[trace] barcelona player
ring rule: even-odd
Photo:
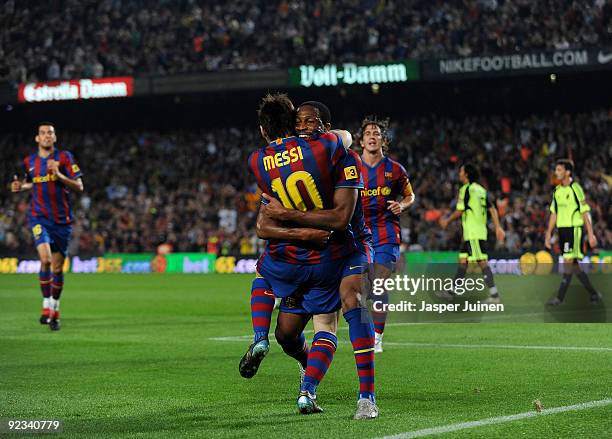
[[[368,288],[368,269],[373,253],[371,245],[371,234],[365,223],[361,203],[357,193],[357,199],[350,223],[350,228],[358,249],[349,260],[349,270],[344,273],[339,289],[343,314],[349,325],[349,335],[353,344],[355,357],[360,383],[358,403],[357,419],[377,417],[377,410],[374,400],[373,335],[373,328],[368,313],[361,305],[361,296]],[[286,221],[298,225],[339,231],[342,226],[338,221],[341,216],[336,202],[333,209],[322,209],[301,211],[287,208],[271,197],[264,195],[270,202],[264,209],[265,214],[275,220]],[[321,133],[328,132],[331,127],[331,114],[326,105],[316,101],[308,101],[299,106],[296,117],[296,132],[300,138],[315,138]],[[346,151],[360,167],[360,157],[351,150]],[[323,316],[315,316],[315,325],[318,319]],[[367,333],[367,337],[359,336]]]
[[[275,297],[271,286],[258,272],[251,287],[251,317],[254,336],[253,342],[240,361],[239,372],[244,378],[252,378],[257,372],[261,362],[269,350],[269,343],[268,339],[272,314],[275,304]],[[309,245],[321,248],[325,246],[330,236],[330,231],[320,229],[289,227],[264,215],[264,207],[258,213],[256,228],[258,237],[267,240],[279,240],[305,246]],[[303,329],[310,319],[310,315],[304,315],[299,318],[290,314],[280,312],[278,318],[275,333],[275,338],[285,353],[298,361],[302,382],[307,368],[308,346],[305,340]],[[336,330],[335,313],[330,316],[326,314],[314,316],[313,322],[316,328],[335,334]]]
[[[254,281],[251,297],[251,310],[255,340],[241,361],[239,369],[242,376],[248,378],[254,376],[268,346],[267,340],[274,301],[274,295],[267,281],[259,275]],[[287,228],[267,216],[290,214],[275,200],[270,200],[269,207],[262,208],[258,216],[257,229],[259,237],[263,239],[302,240],[312,240],[322,246],[320,239],[328,239],[330,233],[320,229],[302,228]],[[280,312],[274,336],[285,352],[297,360],[302,367],[303,380],[308,348],[302,332],[310,316],[304,314],[302,319],[288,318],[288,314]],[[296,116],[296,131],[301,138],[308,138],[315,134],[329,131],[331,127],[331,115],[328,107],[317,101],[308,101],[299,106]],[[360,266],[365,273],[373,255],[371,248],[371,235],[365,223],[360,201],[358,201],[350,223],[359,247],[359,260],[350,265]],[[359,298],[354,275],[343,277],[340,287],[343,311],[348,311],[359,306]],[[336,334],[336,313],[313,316],[315,331],[327,324],[327,331]],[[373,384],[369,377],[361,376],[360,391],[364,391]],[[336,212],[326,211],[328,218],[323,220],[324,227],[335,220]],[[361,359],[369,353],[364,352],[355,359]],[[317,343],[313,343],[313,349],[318,349]],[[276,212],[269,208],[280,207]],[[356,155],[353,151],[348,150],[349,154]],[[321,231],[328,235],[321,235]]]
[[[276,295],[282,298],[279,315],[293,315],[295,319],[307,319],[309,314],[331,314],[340,307],[339,286],[342,278],[358,273],[363,266],[350,264],[355,251],[354,237],[349,223],[355,207],[360,181],[358,164],[343,145],[350,145],[350,134],[342,131],[321,134],[308,139],[293,137],[293,107],[285,95],[265,97],[260,110],[260,122],[262,134],[269,142],[268,146],[253,153],[249,159],[249,163],[267,202],[279,201],[285,208],[298,212],[313,211],[320,212],[333,210],[334,214],[326,225],[335,232],[326,248],[319,250],[274,240],[268,241],[266,250],[258,262],[258,272],[269,284]],[[359,375],[365,377],[371,388],[360,394],[356,419],[376,417],[378,413],[373,392],[373,363],[367,354],[374,349],[366,344],[374,338],[367,336],[372,324],[362,317],[361,309],[357,307],[345,314],[354,346],[362,345],[354,351],[359,364]],[[312,394],[328,368],[337,344],[335,334],[315,329],[312,348],[308,353],[306,374],[298,399],[298,407],[301,413],[312,413],[320,411],[316,403],[316,395]]]
[[[582,250],[584,237],[583,232],[583,225],[586,229],[589,244],[593,249],[597,244],[597,240],[594,234],[590,213],[590,207],[586,201],[584,192],[580,184],[574,180],[574,164],[572,160],[566,159],[561,159],[556,162],[555,175],[560,184],[555,187],[550,208],[551,215],[545,237],[545,248],[551,249],[551,238],[555,225],[558,230],[559,240],[564,262],[562,280],[557,295],[552,297],[546,304],[553,306],[559,305],[563,302],[573,274],[575,273],[578,279],[588,291],[591,303],[598,304],[601,300],[602,296],[592,285],[587,275],[581,268],[578,262],[584,257]]]
[[[505,239],[505,233],[501,226],[497,211],[490,198],[486,189],[478,183],[480,174],[478,168],[470,163],[466,163],[459,168],[459,179],[462,184],[458,193],[456,209],[450,216],[440,219],[440,224],[444,229],[454,220],[461,218],[463,237],[463,243],[459,257],[459,266],[455,276],[455,280],[465,277],[467,270],[468,262],[476,262],[482,270],[485,282],[489,290],[489,296],[484,302],[489,303],[500,303],[500,299],[491,269],[488,264],[487,245],[488,230],[487,225],[488,212],[493,222],[497,240],[501,242]]]
[[[35,139],[39,150],[24,159],[25,179],[20,181],[15,174],[11,187],[12,192],[32,191],[31,205],[28,213],[29,223],[41,264],[39,275],[39,281],[43,299],[43,306],[40,324],[49,324],[50,330],[60,330],[59,304],[64,282],[63,268],[71,236],[73,219],[71,208],[69,192],[83,192],[82,174],[71,153],[54,147],[57,140],[54,124],[50,122],[43,122],[38,125],[38,131]]]
[[[406,171],[402,165],[387,156],[389,141],[387,132],[389,123],[388,119],[380,119],[375,116],[366,116],[361,124],[360,135],[360,145],[362,149],[362,175],[364,187],[361,193],[361,197],[366,223],[371,230],[374,252],[374,263],[372,269],[372,275],[374,279],[386,279],[394,272],[400,255],[401,232],[400,232],[399,215],[414,203],[415,197]],[[376,312],[372,310],[375,334],[375,353],[383,352],[382,342],[386,320],[386,312]],[[388,301],[387,291],[375,300]]]

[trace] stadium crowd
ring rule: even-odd
[[[84,175],[85,194],[73,198],[76,215],[71,253],[95,255],[107,252],[154,252],[162,249],[177,251],[207,251],[222,254],[254,254],[261,250],[263,242],[256,238],[253,225],[261,196],[245,166],[248,153],[262,142],[255,128],[229,128],[206,130],[69,133],[58,127],[58,147],[73,151]],[[477,164],[482,172],[481,180],[490,190],[507,233],[505,244],[496,243],[498,251],[513,253],[528,249],[542,248],[549,207],[554,185],[552,171],[554,159],[571,156],[577,163],[577,177],[583,186],[592,209],[594,228],[601,248],[612,248],[612,233],[610,229],[612,176],[607,174],[612,154],[612,108],[589,113],[540,115],[522,118],[507,116],[471,116],[461,120],[432,116],[392,123],[390,156],[406,166],[417,196],[415,206],[402,216],[403,239],[407,248],[435,250],[456,249],[460,243],[459,222],[445,231],[437,225],[438,219],[452,209],[458,186],[457,165],[466,159]],[[6,189],[0,194],[0,254],[30,254],[34,251],[26,217],[29,194],[12,194]],[[30,136],[22,134],[4,134],[0,140],[3,175],[23,174],[22,158],[36,150]],[[354,123],[345,126],[356,133],[358,126]]]
[[[411,58],[429,58],[515,52],[533,49],[557,49],[612,45],[612,3],[608,0],[550,0],[546,1],[514,0],[465,0],[443,1],[419,0],[295,0],[210,2],[191,0],[104,0],[100,1],[56,0],[45,2],[30,0],[1,0],[0,5],[0,79],[18,82],[123,75],[158,75],[238,69],[266,69],[306,63],[373,62]]]

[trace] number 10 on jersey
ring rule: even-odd
[[[303,211],[307,210],[306,204],[298,187],[298,183],[302,183],[315,209],[323,209],[323,201],[312,175],[306,171],[296,171],[289,175],[284,186],[281,178],[274,179],[271,183],[272,190],[277,194],[283,206],[289,209],[295,209]]]

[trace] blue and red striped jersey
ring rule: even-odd
[[[362,202],[361,192],[360,190],[358,197],[353,216],[352,216],[350,224],[359,250],[363,252],[369,252],[369,245],[372,245],[372,235],[370,230],[365,221],[365,219]],[[352,150],[348,150],[349,153],[357,163],[359,168],[362,169],[362,161],[358,154]],[[363,174],[361,177],[363,183]]]
[[[364,162],[361,169],[364,188],[361,192],[361,196],[366,223],[371,230],[374,247],[385,244],[399,244],[401,240],[399,217],[388,210],[388,201],[397,201],[399,196],[403,198],[412,193],[412,188],[406,170],[402,165],[387,157],[385,157],[372,168]]]
[[[363,187],[360,177],[360,169],[359,164],[343,145],[340,139],[334,133],[325,133],[307,139],[292,137],[277,140],[251,154],[248,161],[250,169],[253,173],[262,192],[275,197],[287,208],[303,210],[332,209],[335,189],[345,187],[359,189]],[[293,243],[271,240],[266,243],[266,252],[274,259],[288,263],[310,265],[340,259],[354,252],[356,247],[355,239],[350,224],[346,232],[336,234],[325,249],[319,250],[298,246]]]
[[[47,163],[49,159],[59,161],[59,172],[72,179],[77,179],[82,175],[79,167],[70,152],[56,150],[45,159],[36,153],[30,155],[24,159],[24,163],[26,174],[26,180],[33,183],[31,204],[29,213],[29,217],[44,217],[59,224],[72,224],[72,214],[69,194],[70,190],[57,180],[56,176],[47,172]]]

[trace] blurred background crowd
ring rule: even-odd
[[[106,252],[155,252],[162,245],[175,251],[206,251],[221,254],[256,254],[264,243],[255,237],[254,222],[261,195],[246,167],[248,154],[263,143],[255,127],[234,127],[162,131],[88,132],[66,132],[58,125],[58,147],[72,151],[84,174],[85,193],[72,198],[76,220],[71,253],[96,255]],[[602,248],[612,246],[610,190],[612,186],[612,175],[607,174],[612,154],[612,107],[586,113],[564,114],[544,114],[521,117],[507,115],[469,116],[460,119],[431,115],[408,120],[392,120],[390,131],[390,156],[405,165],[417,196],[415,205],[400,218],[406,248],[433,250],[457,249],[460,243],[459,222],[444,231],[436,223],[453,208],[459,184],[457,174],[459,164],[468,160],[478,165],[482,173],[481,182],[489,189],[508,235],[504,244],[491,242],[496,251],[511,253],[542,248],[554,183],[552,172],[556,158],[571,157],[576,161],[576,177],[584,188],[591,208],[595,232]],[[0,194],[0,253],[32,254],[33,247],[26,217],[30,194],[11,194],[6,190]],[[23,175],[22,158],[36,150],[32,133],[3,133],[0,139],[0,155],[4,176]],[[357,133],[359,120],[335,124]]]
[[[612,2],[608,0],[449,0],[333,0],[293,1],[243,0],[220,2],[189,0],[52,0],[44,2],[33,0],[1,0],[0,5],[0,80],[19,82],[124,75],[159,75],[226,70],[256,70],[300,65],[351,62],[371,62],[519,52],[527,50],[603,46],[612,45]]]

